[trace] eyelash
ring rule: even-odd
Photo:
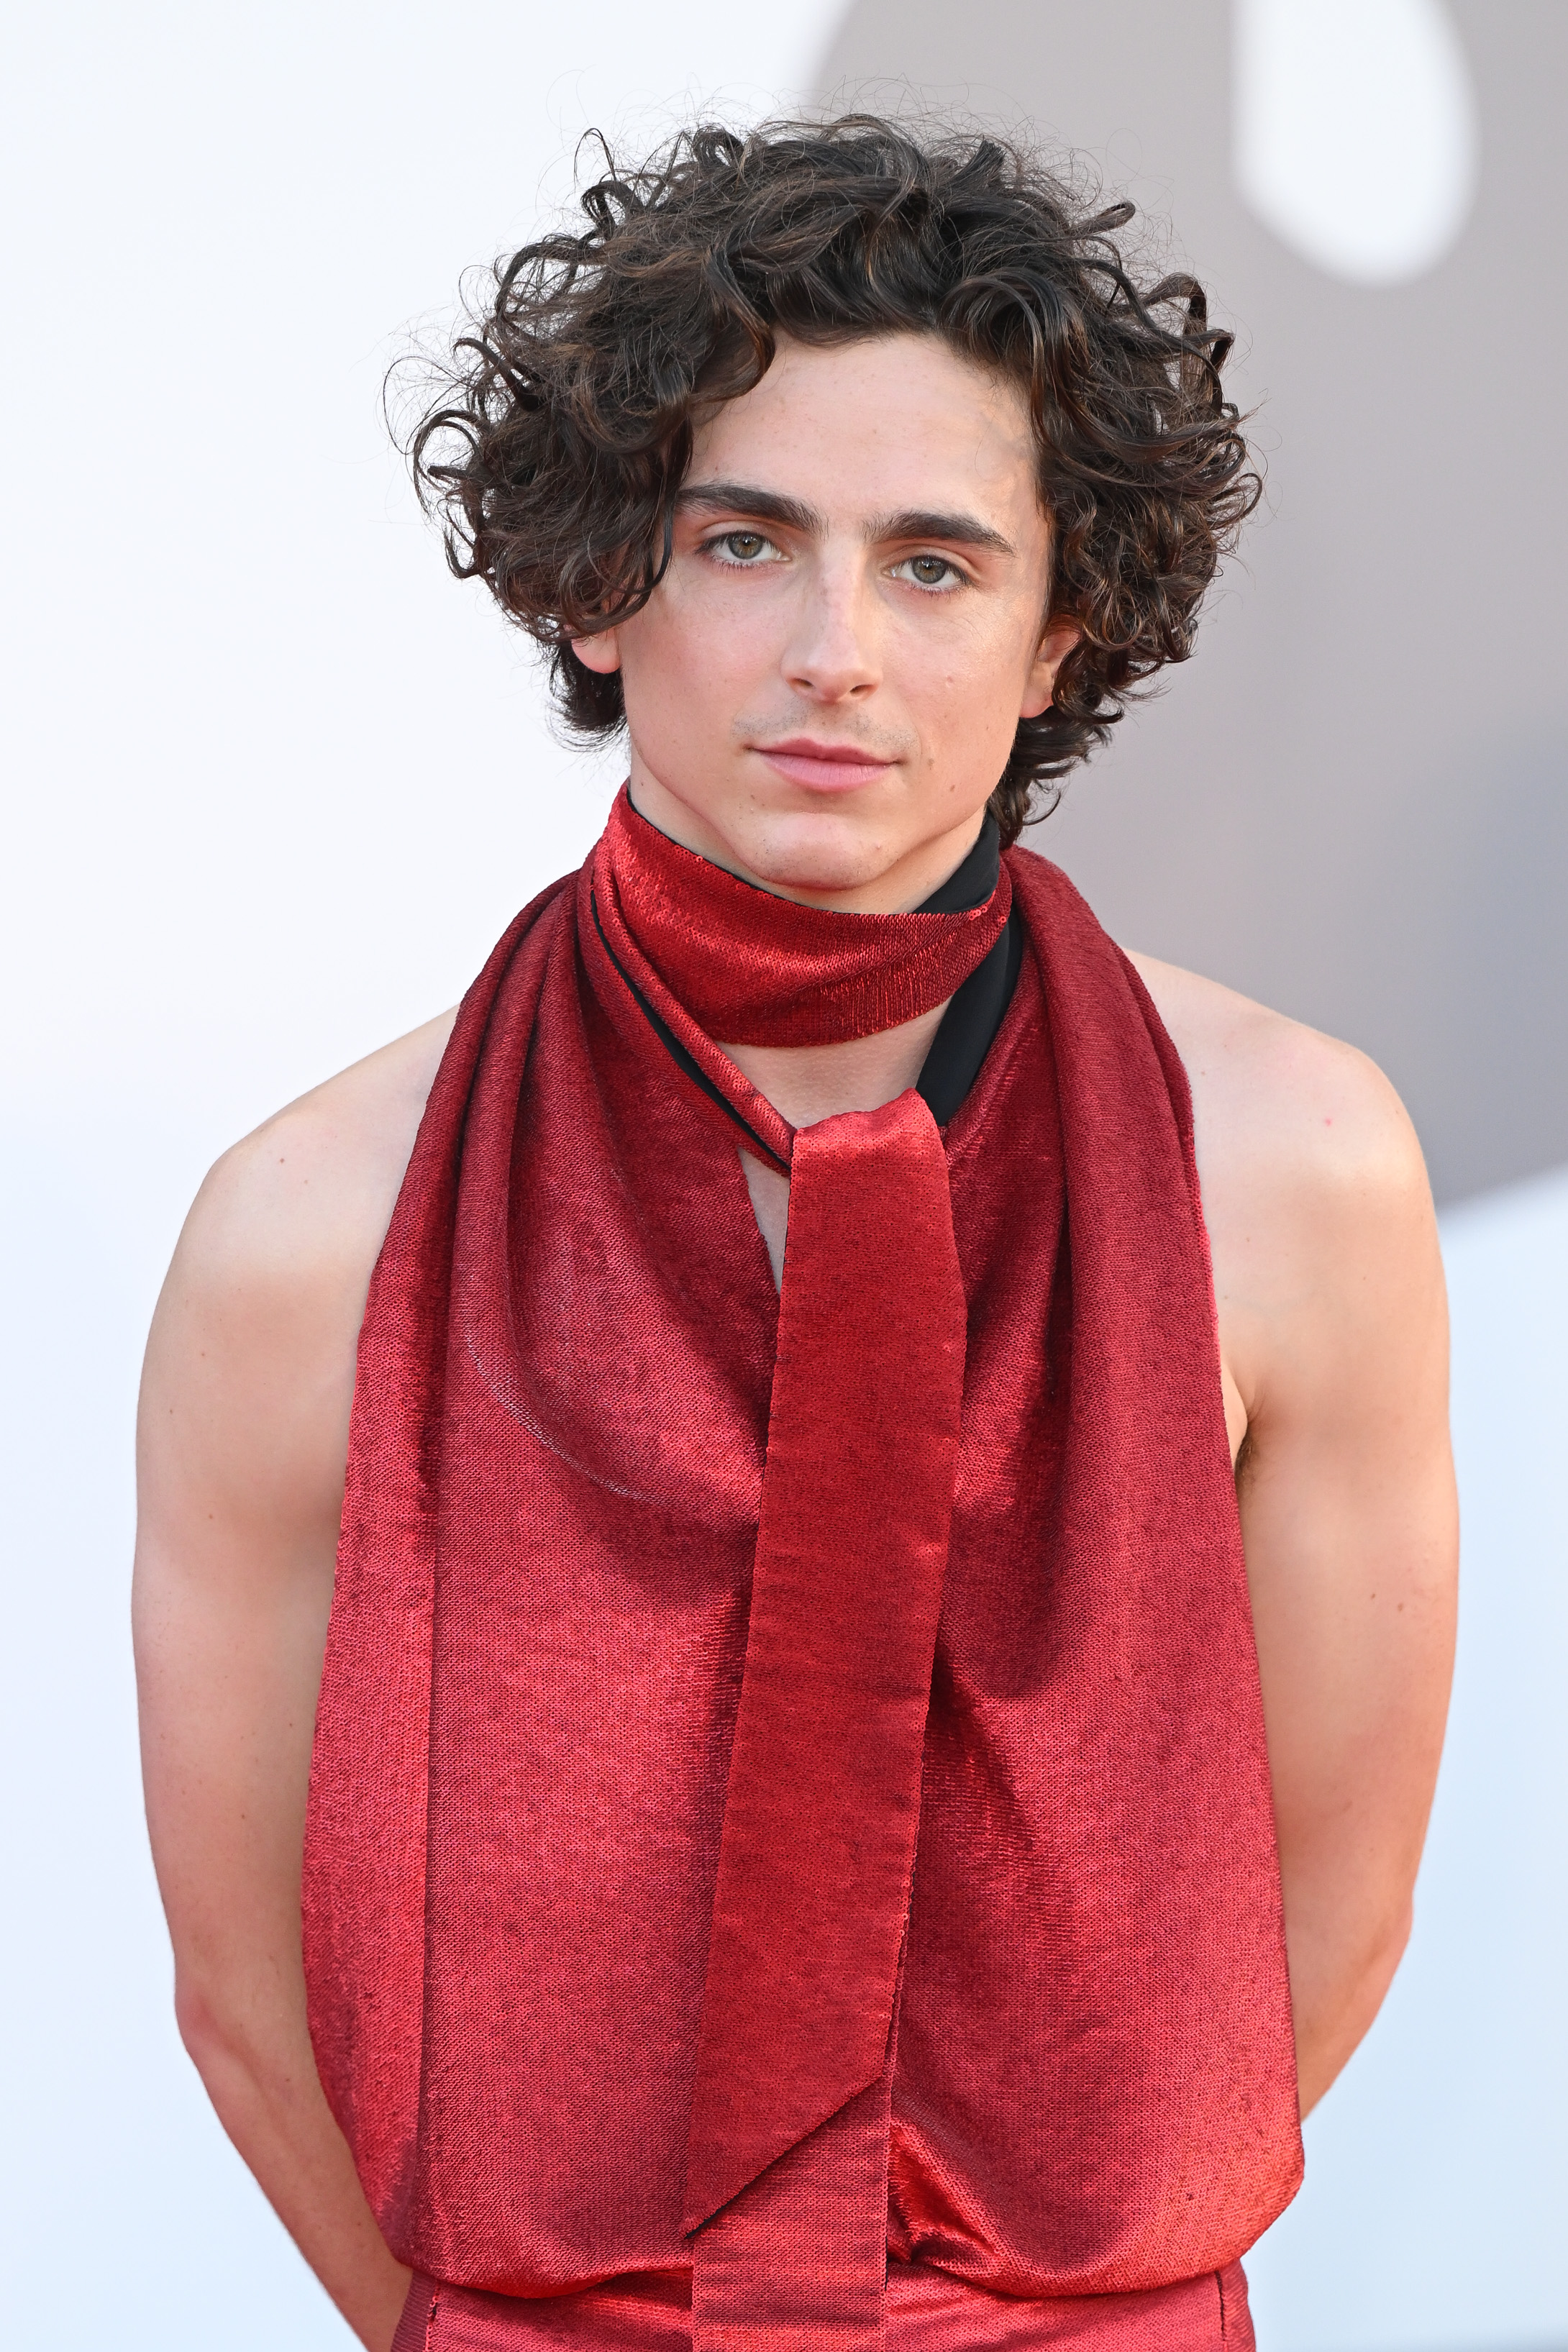
[[[755,541],[760,548],[771,550],[775,557],[781,552],[763,532],[736,530],[721,533],[702,543],[702,552],[728,569],[761,569],[768,567],[757,559],[743,559],[721,551],[737,540]],[[907,566],[922,561],[942,563],[950,577],[940,583],[912,580],[909,583],[925,595],[944,595],[967,583],[967,577],[951,559],[931,553],[918,553],[902,559],[894,568],[895,573],[903,572]]]
[[[921,562],[939,562],[943,565],[950,577],[940,583],[911,580],[910,583],[927,595],[939,595],[952,593],[956,588],[967,584],[967,576],[948,558],[932,554],[918,553],[900,560],[894,572],[902,572],[906,566]]]
[[[742,569],[758,569],[765,567],[757,561],[742,559],[721,552],[737,540],[754,540],[761,548],[771,549],[776,556],[779,551],[772,541],[760,532],[736,529],[721,533],[703,543],[703,551],[728,568]]]

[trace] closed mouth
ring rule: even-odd
[[[819,790],[844,791],[875,781],[895,763],[855,744],[833,744],[808,738],[795,738],[775,744],[752,747],[791,781]]]

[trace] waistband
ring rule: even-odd
[[[887,2293],[887,2352],[1255,2352],[1245,2275],[1239,2261],[1217,2272],[1137,2293],[1027,2299],[997,2294],[917,2264],[891,2264]],[[619,2278],[569,2295],[532,2299],[490,2294],[416,2275],[391,2352],[690,2352],[690,2273],[682,2272]]]

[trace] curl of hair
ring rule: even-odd
[[[568,642],[626,619],[648,600],[668,562],[673,510],[701,414],[761,380],[781,333],[823,346],[897,331],[923,331],[1020,386],[1033,421],[1041,500],[1054,530],[1048,620],[1072,620],[1081,634],[1059,668],[1051,708],[1021,722],[991,803],[1008,845],[1032,815],[1049,813],[1067,771],[1107,738],[1132,689],[1192,650],[1200,600],[1261,489],[1220,377],[1233,338],[1209,327],[1204,289],[1184,273],[1140,287],[1112,237],[1133,217],[1126,202],[1085,215],[1066,185],[1026,151],[988,135],[947,128],[921,133],[868,114],[767,124],[745,135],[707,124],[683,131],[637,171],[606,170],[579,198],[586,227],[543,236],[500,266],[407,445],[422,499],[442,516],[452,570],[487,582],[502,608],[550,652],[553,689],[570,729],[586,738],[613,731],[625,719],[619,676],[590,672]]]

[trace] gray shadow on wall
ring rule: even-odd
[[[1254,407],[1268,474],[1268,506],[1215,595],[1194,659],[1134,717],[1030,841],[1068,867],[1120,939],[1203,971],[1364,1047],[1386,1068],[1416,1118],[1439,1199],[1454,1199],[1568,1160],[1567,677],[1563,657],[1568,438],[1558,421],[1568,362],[1560,225],[1568,215],[1568,154],[1559,119],[1568,76],[1568,9],[1455,5],[1480,110],[1481,184],[1470,221],[1447,257],[1414,285],[1367,290],[1334,281],[1289,252],[1246,210],[1230,177],[1229,13],[1224,0],[986,0],[957,12],[940,0],[854,0],[817,77],[825,102],[955,103],[984,120],[1031,123],[1175,229],[1219,316],[1239,330],[1235,396]]]

